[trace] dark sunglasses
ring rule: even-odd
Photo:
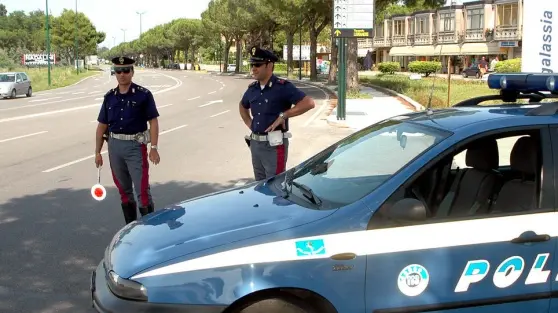
[[[115,69],[115,73],[118,74],[124,73],[127,74],[131,72],[131,69],[129,68],[123,68],[121,69]]]
[[[253,67],[260,67],[265,64],[268,64],[266,63],[251,63],[250,66]]]

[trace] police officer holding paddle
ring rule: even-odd
[[[154,204],[150,190],[149,177],[149,165],[148,160],[155,164],[159,164],[160,158],[157,147],[159,132],[158,118],[159,114],[152,93],[147,89],[132,82],[132,78],[134,74],[134,60],[126,57],[117,57],[112,60],[118,84],[116,88],[109,90],[105,95],[98,117],[98,125],[96,133],[95,162],[97,167],[103,166],[103,159],[101,155],[103,141],[107,140],[110,165],[114,182],[120,194],[123,213],[126,224],[136,221],[138,205],[142,216],[154,211]],[[139,197],[137,202],[134,198],[134,188]],[[151,146],[148,153],[148,142]]]
[[[257,181],[272,177],[285,171],[287,159],[290,133],[288,133],[289,127],[289,119],[307,112],[315,107],[313,99],[308,96],[289,81],[279,78],[273,74],[274,64],[279,59],[271,52],[254,46],[251,50],[250,63],[253,77],[257,80],[251,83],[241,99],[239,107],[240,115],[246,126],[251,130],[251,134],[246,139],[251,151],[254,175]]]

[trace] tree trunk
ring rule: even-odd
[[[289,77],[289,75],[293,73],[294,69],[293,64],[293,50],[294,32],[292,33],[288,32],[286,33],[287,47],[287,77]]]
[[[240,72],[242,68],[242,39],[241,37],[237,37],[236,40],[236,62],[235,73],[240,73]]]
[[[316,67],[317,61],[316,62],[317,52],[317,38],[319,34],[320,33],[316,32],[312,27],[310,30],[310,65],[311,69],[310,74],[310,80],[313,81],[317,81],[317,71]]]
[[[358,55],[358,42],[357,38],[347,38],[347,87],[347,91],[359,92],[359,88],[358,73],[358,63],[357,59]]]
[[[232,39],[226,38],[225,39],[225,44],[223,54],[224,59],[223,64],[223,72],[227,74],[227,70],[229,61],[229,55],[230,49],[232,45]]]
[[[331,44],[331,57],[329,75],[327,84],[333,85],[337,84],[338,61],[338,47],[336,44],[336,39],[332,37]]]

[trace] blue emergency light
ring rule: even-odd
[[[526,93],[535,92],[558,92],[558,74],[548,73],[504,73],[500,74],[490,74],[487,81],[490,89],[497,89],[505,91],[513,91]]]

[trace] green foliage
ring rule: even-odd
[[[11,71],[12,70],[14,69],[16,65],[12,58],[10,58],[8,54],[5,50],[1,49],[0,50],[0,68],[3,68]]]
[[[393,74],[401,70],[401,66],[399,62],[383,62],[378,64],[378,70],[382,73]]]
[[[442,65],[441,66],[441,62],[429,61],[413,61],[409,63],[409,71],[413,73],[416,73],[423,74],[427,77],[432,73],[434,73],[441,69]]]
[[[499,73],[508,73],[521,72],[521,58],[514,58],[516,59],[512,59],[498,62],[495,67],[495,71]]]

